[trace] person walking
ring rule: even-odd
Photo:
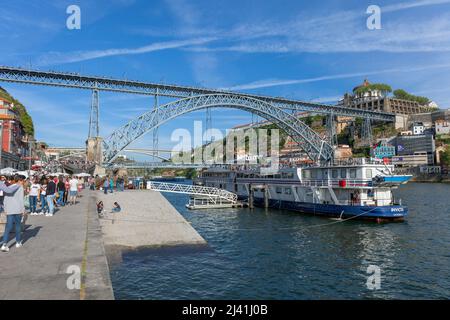
[[[57,184],[58,199],[57,202],[58,206],[63,206],[65,205],[64,201],[65,185],[65,184],[62,177],[60,177]]]
[[[77,195],[78,191],[78,181],[75,177],[71,177],[70,182],[69,180],[70,190],[69,188],[70,195],[69,200],[72,206],[76,204]]]
[[[77,189],[78,193],[77,196],[78,198],[81,194],[81,190],[82,191],[84,186],[84,182],[82,178],[83,177],[78,177],[78,191]]]
[[[16,175],[11,181],[12,185],[10,187],[6,187],[3,183],[0,187],[5,193],[5,197],[4,202],[7,219],[3,236],[3,242],[0,250],[4,252],[8,252],[9,250],[8,243],[9,239],[9,235],[14,225],[15,227],[16,248],[22,247],[21,237],[22,227],[21,223],[22,217],[25,213],[24,196],[23,181],[20,177]],[[11,190],[6,188],[16,187]]]
[[[3,207],[4,199],[4,194],[3,190],[0,190],[0,212],[1,214],[4,210],[4,205]],[[2,176],[4,175],[0,176],[0,180],[3,184],[6,180],[6,176]]]
[[[114,180],[112,176],[109,181],[110,185],[110,193],[113,193],[114,185]]]
[[[40,199],[41,203],[41,210],[39,214],[40,215],[42,215],[48,212],[49,209],[48,206],[46,198],[46,194],[47,186],[48,183],[46,178],[43,178],[41,181]]]
[[[38,183],[37,178],[36,179],[32,179],[32,182],[29,189],[29,195],[30,211],[30,215],[38,215],[37,210],[37,204],[41,189],[41,185]]]
[[[107,176],[104,181],[103,186],[104,190],[104,194],[107,194],[108,193],[108,189],[110,184],[109,179],[109,177]]]
[[[119,176],[116,183],[117,185],[117,190],[123,192],[124,190],[124,178],[121,176]]]
[[[65,204],[69,203],[69,198],[70,188],[69,177],[67,177],[64,179],[65,187],[64,198],[64,202]]]
[[[54,201],[56,190],[56,183],[54,182],[53,177],[50,177],[49,184],[48,182],[46,193],[46,198],[49,209],[47,214],[46,215],[46,216],[50,217],[54,215]]]

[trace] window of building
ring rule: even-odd
[[[332,178],[336,179],[337,177],[338,179],[338,170],[332,170]]]

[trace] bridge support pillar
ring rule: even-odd
[[[94,176],[99,175],[106,175],[106,169],[103,167],[99,165],[96,165],[93,173]]]
[[[86,142],[86,160],[91,162],[95,162],[96,164],[101,166],[103,161],[102,146],[103,139],[100,137],[90,137]]]

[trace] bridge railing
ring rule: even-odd
[[[232,203],[237,203],[237,195],[233,193],[226,190],[212,187],[199,186],[193,185],[179,184],[163,182],[159,182],[150,181],[148,184],[149,189],[157,191],[166,192],[187,194],[204,196],[218,198],[228,201]]]

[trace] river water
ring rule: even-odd
[[[257,209],[226,209],[202,211],[190,211],[184,208],[189,198],[185,195],[171,194],[164,195],[207,241],[208,248],[182,247],[166,249],[146,249],[123,254],[123,262],[111,266],[111,276],[116,299],[395,299],[450,299],[450,185],[410,183],[395,191],[395,196],[408,205],[410,213],[406,221],[401,223],[377,224],[353,220],[339,223],[334,220],[285,211]],[[380,289],[370,290],[366,286],[369,264],[380,267]]]

